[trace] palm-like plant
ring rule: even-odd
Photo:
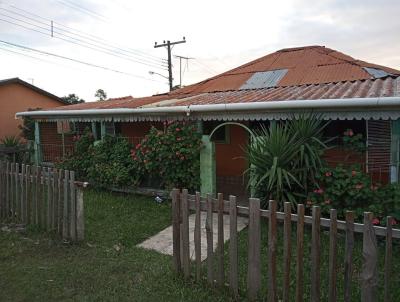
[[[289,121],[282,125],[273,124],[268,128],[262,128],[254,133],[254,138],[248,148],[247,152],[250,168],[246,171],[249,175],[249,186],[255,189],[255,194],[265,200],[274,199],[282,202],[289,201],[295,206],[297,198],[307,193],[308,183],[314,179],[314,176],[324,163],[321,158],[323,151],[326,147],[322,140],[322,132],[325,123],[315,114],[302,115]]]

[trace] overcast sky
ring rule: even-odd
[[[257,1],[216,0],[188,1],[170,0],[166,1],[82,0],[0,0],[0,79],[19,77],[59,96],[74,93],[88,101],[93,101],[95,91],[99,88],[105,89],[109,97],[134,96],[144,96],[168,91],[167,80],[156,74],[150,75],[149,70],[168,76],[164,66],[167,52],[164,48],[153,49],[155,40],[160,43],[164,40],[176,41],[186,37],[187,43],[176,45],[173,49],[173,54],[195,58],[182,63],[184,85],[197,82],[282,48],[310,45],[323,45],[343,52],[359,59],[400,69],[400,0],[335,0],[307,1],[303,0]],[[35,52],[31,49],[54,54],[87,63],[91,66]],[[174,59],[174,84],[179,84],[179,61]],[[30,50],[3,43],[11,43],[31,48]],[[51,37],[51,20],[53,20],[53,37]]]

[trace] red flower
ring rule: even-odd
[[[176,128],[176,132],[179,132],[180,130],[180,128]]]
[[[372,221],[372,224],[377,225],[381,224],[380,223],[379,219],[378,218],[374,218]]]
[[[357,171],[353,170],[352,171],[352,176],[356,176],[357,175]]]
[[[396,225],[397,223],[398,222],[394,219],[391,220],[391,225]]]
[[[136,149],[140,148],[141,146],[140,142],[139,144],[136,145]]]
[[[329,171],[325,173],[325,176],[328,177],[332,176],[332,173]]]
[[[319,194],[325,193],[323,192],[325,191],[321,188],[317,189],[316,190],[315,188],[314,193]]]

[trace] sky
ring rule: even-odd
[[[301,0],[260,1],[214,0],[191,1],[171,0],[167,1],[81,0],[0,0],[0,79],[18,77],[58,96],[63,96],[74,93],[87,101],[95,101],[94,92],[100,88],[106,91],[108,97],[120,97],[130,95],[136,97],[152,95],[169,91],[166,66],[167,49],[153,47],[155,42],[162,43],[166,40],[179,41],[186,37],[186,43],[174,45],[172,54],[193,58],[188,60],[182,60],[182,85],[188,85],[203,80],[283,48],[313,45],[323,45],[365,61],[400,69],[400,1],[396,0],[321,0],[317,1]],[[180,68],[179,59],[173,57],[173,68],[174,86],[180,82]],[[53,21],[53,37],[51,33],[51,21]]]

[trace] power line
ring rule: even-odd
[[[82,40],[59,32],[54,30],[53,32],[65,37],[70,38],[66,39],[59,36],[55,36],[53,37],[76,45],[107,54],[116,57],[120,58],[137,63],[152,67],[166,70],[165,66],[161,65],[156,65],[155,63],[140,61],[128,55],[122,53],[118,51],[111,50],[107,48],[88,42]],[[0,13],[0,16],[3,16],[15,21],[21,22],[49,32],[45,32],[29,27],[7,20],[0,18],[0,21],[6,22],[14,25],[22,27],[26,29],[31,30],[44,35],[49,36],[50,34],[50,30],[41,26],[32,23],[4,14]],[[76,41],[70,40],[68,39],[72,39]],[[79,43],[81,42],[86,44]]]
[[[92,63],[87,62],[64,56],[44,51],[25,46],[6,41],[0,39],[0,43],[18,48],[48,56],[55,57],[61,59],[70,61],[88,66],[96,68],[104,69],[105,70],[138,78],[150,81],[156,82],[160,82],[153,79],[146,78],[142,76],[118,70],[108,67],[99,65]]]
[[[52,30],[54,31],[52,32],[76,41],[73,41],[62,38],[58,36],[53,36],[56,38],[94,50],[98,51],[125,59],[128,59],[133,62],[151,66],[153,67],[160,68],[160,66],[167,67],[159,64],[148,61],[141,61],[131,56],[115,50],[82,40],[60,32]],[[20,22],[42,29],[46,31],[51,30],[49,29],[20,19],[9,15],[0,13],[0,15],[4,16],[12,20]],[[37,31],[44,35],[49,36],[49,34]],[[15,25],[20,26],[20,24],[12,23],[14,22],[8,22]],[[83,45],[77,42],[82,42],[88,45]],[[25,27],[24,28],[33,30],[31,28]],[[40,23],[47,25],[41,21]],[[32,18],[26,17],[24,17],[30,19]],[[3,18],[2,21],[6,21]],[[34,22],[38,22],[35,19]],[[121,55],[124,56],[125,57],[121,57]],[[142,60],[144,59],[139,59]]]
[[[202,68],[207,71],[211,74],[216,74],[219,73],[208,66],[203,63],[202,63],[197,59],[193,61],[195,62],[195,63]]]
[[[82,13],[90,16],[103,22],[108,23],[107,19],[96,13],[84,8],[83,7],[73,3],[74,2],[67,2],[63,0],[56,0],[56,1],[65,6],[74,10],[76,10]]]
[[[130,53],[139,57],[143,57],[143,59],[152,60],[156,62],[154,63],[166,62],[166,60],[156,56],[147,53],[140,50],[134,49],[119,45],[120,46],[112,46],[111,44],[115,45],[115,43],[106,40],[102,38],[97,36],[62,24],[58,22],[54,21],[54,23],[59,30],[78,36],[85,39],[91,40],[97,43],[102,43],[114,48],[119,49],[125,52]],[[20,14],[10,10],[4,8],[0,8],[9,12],[28,18],[26,15],[29,15],[40,19],[48,22],[52,22],[54,20],[49,19],[28,11],[11,4],[8,6],[25,14],[25,15]],[[33,19],[30,19],[42,24],[47,25],[50,23],[47,23]],[[62,29],[64,28],[69,30]]]

